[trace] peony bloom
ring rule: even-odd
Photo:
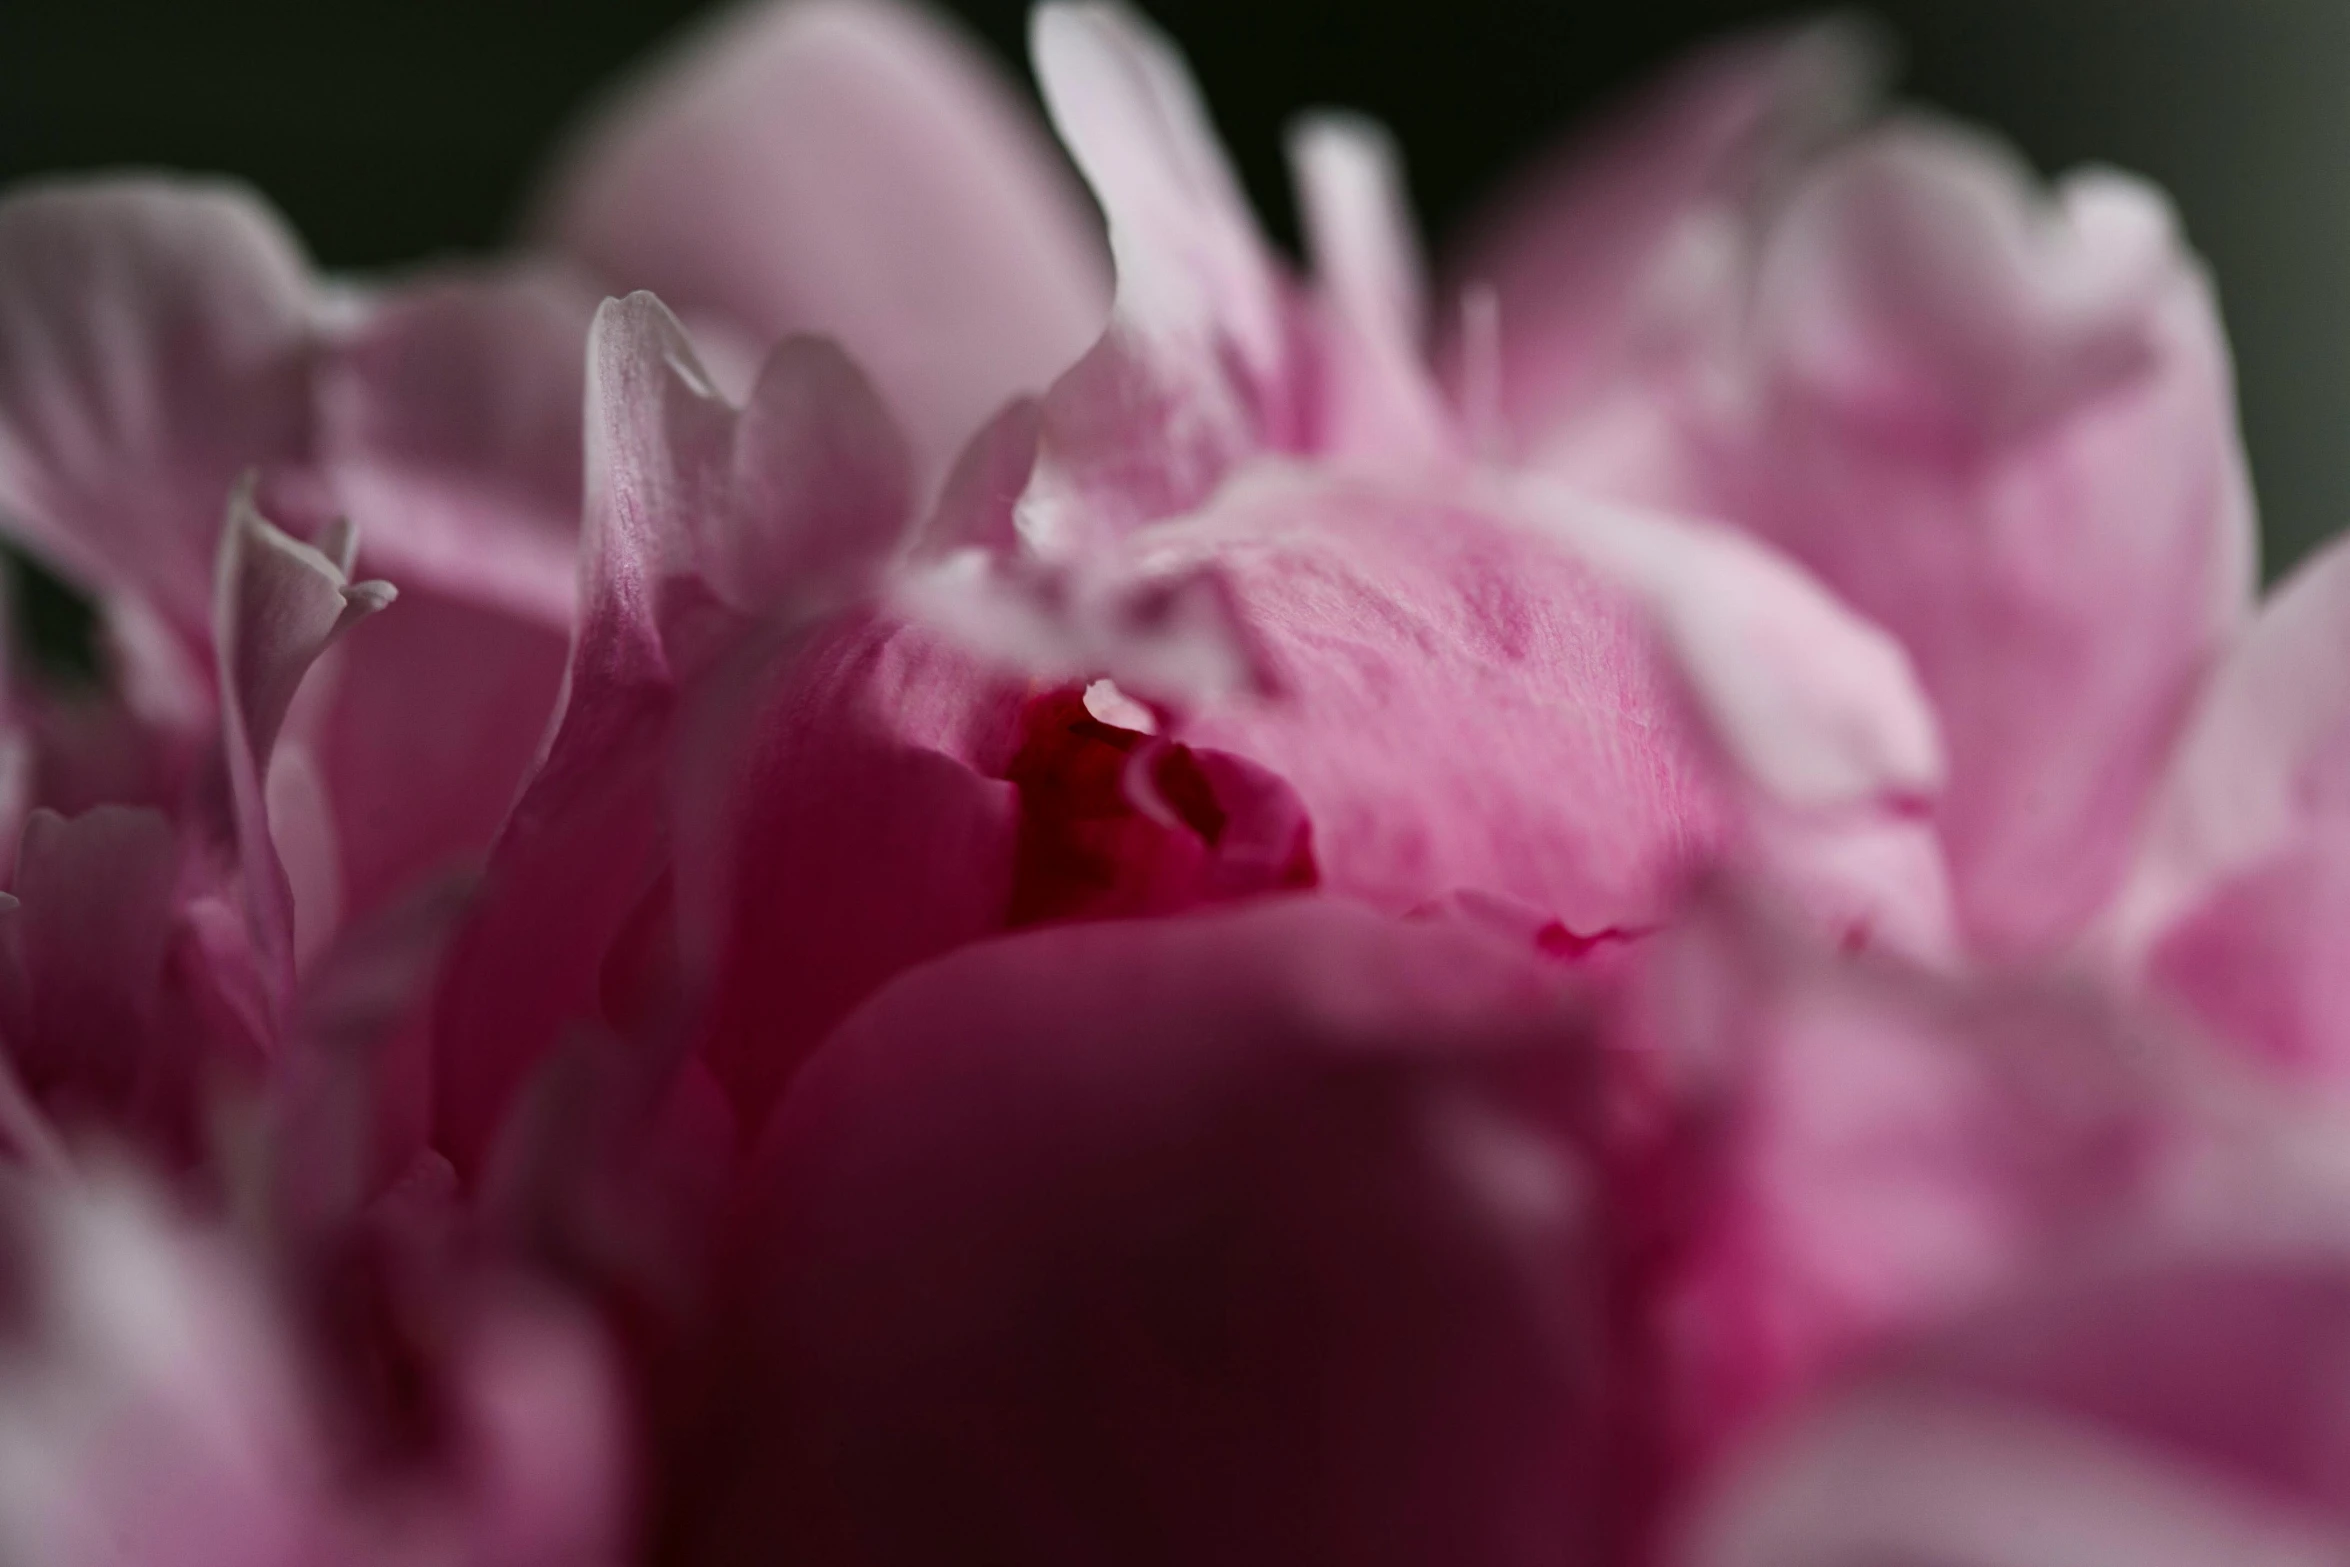
[[[320,280],[267,209],[235,188],[142,177],[44,185],[0,198],[0,525],[99,605],[107,654],[94,690],[14,675],[0,717],[0,813],[18,848],[0,931],[1,1558],[29,1563],[1268,1563],[1656,1563],[2332,1559],[2350,1536],[2338,1451],[2343,1006],[2330,957],[2350,578],[2333,552],[2255,609],[2253,519],[2212,290],[2157,192],[2102,170],[2045,189],[1995,142],[1871,103],[1866,51],[1834,27],[1764,34],[1709,53],[1544,170],[1440,272],[1422,260],[1396,148],[1360,118],[1309,115],[1290,140],[1309,266],[1264,240],[1175,46],[1119,5],[1046,3],[1031,39],[1043,103],[1100,222],[1021,100],[939,23],[885,0],[785,0],[736,12],[614,103],[563,163],[522,252],[416,278]]]

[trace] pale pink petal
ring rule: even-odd
[[[1226,916],[1068,926],[978,947],[905,975],[830,1039],[772,1123],[745,1210],[716,1403],[680,1463],[689,1488],[679,1560],[699,1565],[764,1560],[781,1550],[866,1563],[1366,1560],[1459,1567],[1604,1558],[1617,1455],[1604,1426],[1615,1374],[1584,1126],[1594,1063],[1544,964],[1497,942],[1318,900],[1287,900]]]
[[[250,1269],[219,1237],[177,1223],[149,1192],[111,1174],[11,1194],[28,1309],[0,1350],[0,1556],[41,1567],[92,1567],[127,1561],[184,1567],[236,1562],[258,1567],[304,1567],[334,1554],[326,1455],[288,1354],[289,1337]]]
[[[142,595],[189,643],[205,645],[221,500],[240,471],[301,456],[308,440],[310,291],[305,259],[277,217],[242,187],[143,177],[35,185],[0,202],[0,526],[85,590]]]
[[[1324,346],[1314,448],[1337,461],[1408,472],[1457,457],[1460,446],[1426,360],[1427,306],[1423,266],[1398,151],[1383,127],[1357,116],[1326,113],[1306,117],[1289,135],[1289,154],[1320,303]]]
[[[407,584],[493,605],[567,632],[574,607],[581,476],[580,423],[586,336],[596,299],[583,282],[551,267],[430,278],[373,300],[357,323],[328,337],[318,370],[318,456],[346,513],[364,520],[369,561]]]
[[[1766,182],[1854,114],[1868,96],[1874,51],[1868,36],[1838,24],[1767,33],[1722,46],[1691,64],[1624,114],[1569,144],[1515,191],[1449,270],[1463,283],[1490,288],[1500,327],[1500,400],[1518,443],[1530,452],[1551,444],[1654,356],[1719,309],[1720,272],[1707,260]],[[1457,374],[1469,347],[1464,337],[1449,352]]]
[[[1654,1150],[1625,1164],[1624,1209],[1660,1225],[1659,1271],[1646,1286],[1664,1370],[1655,1404],[1683,1461],[1708,1455],[1890,1343],[1951,1320],[2113,1223],[2156,1209],[2229,1135],[2198,1056],[2095,994],[2056,982],[1941,978],[1899,962],[1841,956],[1718,889],[1677,926],[1646,945],[1618,1027],[1653,1099]]]
[[[1508,496],[1517,514],[1625,589],[1649,616],[1723,745],[1748,776],[1781,804],[1799,810],[1930,801],[1942,785],[1944,764],[1936,720],[1902,647],[1881,629],[1850,611],[1805,570],[1775,550],[1727,527],[1609,505],[1539,480],[1514,485]]]
[[[2338,673],[2350,665],[2350,542],[2320,551],[2275,591],[2214,673],[2167,767],[2130,880],[2111,913],[2110,929],[2124,954],[2135,954],[2222,883],[2278,854],[2312,831],[2330,829],[2350,815],[2350,710]]]
[[[2149,797],[2201,680],[2248,607],[2255,539],[2225,350],[2209,288],[2154,194],[2113,176],[2083,176],[2043,199],[2005,155],[1948,130],[1907,125],[1870,137],[1831,161],[1795,196],[1761,263],[1753,410],[1723,420],[1704,456],[1714,509],[1778,542],[1903,643],[1941,719],[1951,768],[1940,819],[1965,932],[1994,951],[2041,951],[2073,941],[2118,889]]]
[[[1134,13],[1116,4],[1052,3],[1033,13],[1032,51],[1048,110],[1106,213],[1119,283],[1109,330],[1046,398],[1039,469],[1020,509],[1020,530],[1041,548],[1058,553],[1197,506],[1236,464],[1263,450],[1293,447],[1304,435],[1295,321],[1285,279],[1257,227],[1178,50]]]
[[[2326,1240],[2288,1244],[2186,1238],[2103,1248],[1956,1331],[1899,1358],[1755,1455],[1707,1509],[1686,1560],[1699,1567],[1962,1561],[1996,1567],[2123,1563],[2184,1567],[2243,1562],[2291,1567],[2340,1560],[2350,1549],[2350,1483],[2342,1464],[2344,1324],[2350,1321],[2350,1271],[2343,1260],[2338,1206]]]
[[[922,555],[939,555],[965,548],[1010,550],[1018,543],[1016,508],[1033,470],[1042,430],[1042,409],[1036,398],[1013,399],[975,435],[954,464],[920,541]]]
[[[758,348],[792,332],[833,335],[867,368],[910,425],[921,487],[930,489],[961,445],[1008,396],[1041,389],[1083,353],[1100,329],[1108,296],[1097,227],[1027,111],[974,48],[925,12],[887,0],[769,0],[723,18],[617,105],[577,148],[543,210],[542,232],[618,290],[652,289],[690,316],[702,312],[739,324]]]
[[[226,802],[251,936],[274,1009],[280,1016],[291,1000],[295,961],[293,892],[270,832],[264,784],[279,731],[300,683],[318,657],[347,629],[392,603],[396,591],[384,581],[353,582],[349,576],[357,536],[342,528],[320,540],[331,554],[290,538],[255,510],[249,482],[240,482],[229,503],[218,552],[214,622]]]

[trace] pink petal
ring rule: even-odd
[[[1943,721],[1951,774],[1940,820],[1964,929],[1994,951],[2042,950],[2074,939],[2117,889],[2153,786],[2208,664],[2242,617],[2251,587],[2252,521],[2223,342],[2205,278],[2179,247],[2159,198],[2114,176],[2081,176],[2044,201],[2003,157],[1955,133],[1911,126],[1872,137],[1827,164],[1799,193],[1769,241],[1759,282],[1760,402],[1750,422],[1726,421],[1709,456],[1716,507],[1778,542],[1903,643]]]
[[[790,0],[748,7],[704,32],[675,60],[618,104],[576,150],[545,209],[544,232],[618,291],[649,287],[683,310],[733,320],[760,346],[793,332],[831,334],[868,367],[912,431],[921,486],[929,490],[963,441],[1010,395],[1040,389],[1082,354],[1100,327],[1107,297],[1096,228],[1024,109],[975,50],[925,12],[881,0]]]
[[[1874,65],[1871,39],[1840,24],[1768,32],[1721,47],[1689,65],[1622,116],[1579,138],[1530,176],[1450,270],[1460,281],[1491,288],[1500,323],[1502,405],[1521,444],[1538,451],[1615,390],[1624,377],[1716,310],[1709,255],[1759,185],[1851,116],[1867,97]],[[1458,341],[1449,356],[1458,370],[1466,344]]]
[[[2043,1567],[2052,1562],[2125,1562],[2185,1567],[2222,1562],[2324,1562],[2350,1549],[2350,1492],[2341,1465],[2342,1392],[2337,1377],[2312,1371],[2341,1363],[2350,1289],[2336,1240],[2333,1245],[2270,1247],[2176,1241],[2076,1267],[1888,1368],[1758,1455],[1711,1506],[1687,1559],[1699,1567],[1752,1567],[1785,1562],[1965,1561],[1991,1567]]]
[[[688,1459],[681,1561],[757,1561],[787,1543],[813,1557],[895,1565],[961,1557],[1044,1563],[1154,1559],[1265,1563],[1338,1558],[1477,1565],[1579,1559],[1604,1539],[1606,1327],[1580,1134],[1592,1062],[1541,964],[1459,930],[1403,925],[1343,905],[1292,900],[1229,916],[1067,927],[979,947],[907,975],[848,1022],[809,1068],[769,1132],[743,1230],[719,1400]]]
[[[2223,883],[2342,820],[2350,801],[2350,716],[2336,674],[2350,659],[2350,544],[2338,544],[2316,554],[2273,593],[2213,674],[2167,767],[2129,883],[2111,913],[2110,929],[2126,955],[2137,953]]]
[[[1261,450],[1293,446],[1303,433],[1294,329],[1284,280],[1256,225],[1178,50],[1133,13],[1115,4],[1054,3],[1033,13],[1032,51],[1048,110],[1108,216],[1119,293],[1107,333],[1046,397],[1039,469],[1020,510],[1023,535],[1055,553],[1190,509],[1203,501],[1234,465]]]
[[[263,786],[279,731],[299,685],[321,653],[351,626],[391,604],[396,590],[383,581],[354,582],[347,576],[358,541],[347,528],[321,539],[332,555],[283,534],[254,508],[249,480],[232,494],[219,546],[214,620],[226,801],[247,920],[273,1011],[279,1017],[291,1000],[295,959],[292,890],[271,834]]]
[[[1215,566],[1278,681],[1275,700],[1225,702],[1188,716],[1177,737],[1244,758],[1283,778],[1305,804],[1326,888],[1400,913],[1464,890],[1498,895],[1542,911],[1582,936],[1651,927],[1662,915],[1681,876],[1719,842],[1722,804],[1714,776],[1682,719],[1678,695],[1631,603],[1565,549],[1446,494],[1269,474],[1198,517],[1153,528],[1134,541],[1162,573]]]
[[[671,825],[666,800],[681,693],[702,677],[724,680],[731,661],[757,645],[758,616],[774,616],[791,631],[853,599],[904,543],[909,518],[903,447],[879,402],[836,348],[812,339],[787,340],[767,359],[747,410],[736,411],[708,380],[674,318],[648,294],[606,304],[590,337],[585,593],[558,724],[494,847],[483,903],[454,956],[439,1004],[437,1102],[443,1149],[469,1174],[488,1153],[513,1095],[570,1024],[598,1019],[605,956],[664,871]]]
[[[0,515],[20,542],[84,588],[147,597],[180,635],[200,648],[206,640],[220,502],[240,471],[301,456],[308,437],[309,284],[305,259],[276,216],[241,187],[120,178],[37,186],[0,201]]]
[[[1646,944],[1618,1027],[1654,1111],[1653,1150],[1626,1160],[1625,1211],[1656,1226],[1660,1271],[1645,1284],[1665,1370],[1656,1408],[1669,1414],[1681,1459],[1707,1455],[1890,1342],[1950,1320],[2119,1219],[2151,1208],[2227,1134],[2201,1060],[2091,993],[2022,977],[1993,982],[1943,979],[1900,964],[1839,957],[1782,929],[1756,909],[1715,893],[1679,926]]]
[[[584,346],[595,298],[581,282],[555,270],[519,270],[428,279],[372,302],[357,325],[330,338],[318,371],[319,455],[346,513],[365,520],[370,560],[414,588],[430,587],[568,630],[574,607],[581,468],[580,419]]]
[[[1325,355],[1315,447],[1336,459],[1396,472],[1439,464],[1458,454],[1458,442],[1424,356],[1427,308],[1419,245],[1396,147],[1382,126],[1353,116],[1326,113],[1308,117],[1291,131],[1289,153],[1324,319]]]
[[[1941,787],[1944,765],[1937,723],[1901,646],[1876,626],[1849,611],[1806,571],[1771,548],[1721,526],[1608,505],[1536,479],[1514,487],[1510,499],[1529,525],[1566,546],[1638,601],[1674,658],[1721,742],[1749,777],[1780,803],[1799,810],[1929,800]]]
[[[2350,840],[2337,830],[2316,836],[2212,887],[2144,953],[2144,981],[2152,990],[2181,1004],[2216,1034],[2277,1068],[2295,1083],[2350,1089],[2350,970],[2342,961],[2342,933],[2350,913]]]

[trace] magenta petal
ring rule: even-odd
[[[1780,542],[1854,606],[1901,639],[1941,717],[1951,765],[1940,821],[1965,931],[1995,951],[2044,950],[2075,939],[2119,887],[2141,818],[2198,685],[2248,605],[2255,540],[2224,345],[2206,279],[2180,247],[2160,198],[2115,176],[2080,176],[2044,199],[2003,156],[1953,132],[1909,126],[1871,137],[1826,164],[1797,196],[1768,242],[1759,284],[1760,404],[1751,424],[1722,434],[1716,500],[1726,514]]]
[[[1195,507],[1238,462],[1262,450],[1290,447],[1304,434],[1295,326],[1285,280],[1262,237],[1178,50],[1139,17],[1117,4],[1054,3],[1033,12],[1032,51],[1047,107],[1108,217],[1119,285],[1107,333],[1046,397],[1039,469],[1021,507],[1021,530],[1040,547],[1059,553]]]
[[[719,1405],[684,1468],[679,1560],[761,1562],[789,1545],[815,1560],[893,1564],[965,1559],[1032,1563],[1373,1561],[1521,1566],[1581,1558],[1604,1529],[1606,1323],[1580,1130],[1591,1105],[1589,1048],[1539,962],[1460,931],[1400,924],[1345,905],[1293,900],[1230,916],[1068,927],[984,945],[907,975],[841,1028],[791,1093],[767,1137],[741,1244]]]
[[[652,289],[683,311],[736,322],[760,347],[792,332],[833,335],[865,365],[910,424],[922,486],[932,486],[958,448],[1008,396],[1040,389],[1082,354],[1101,326],[1107,292],[1096,227],[1025,109],[972,47],[925,12],[883,0],[787,0],[748,7],[718,24],[625,101],[581,144],[545,212],[548,237],[619,290]]]
[[[585,339],[596,299],[582,282],[551,268],[429,279],[370,302],[358,324],[329,338],[318,370],[319,455],[345,511],[365,522],[369,560],[409,584],[493,605],[567,631],[574,608],[581,469],[580,427]]]
[[[397,613],[373,618],[342,641],[332,676],[332,700],[311,739],[335,828],[341,907],[345,919],[364,919],[436,874],[475,868],[485,857],[539,751],[559,699],[566,664],[567,636],[542,622],[437,591],[403,591]]]
[[[146,596],[190,642],[205,642],[221,498],[240,471],[302,455],[308,436],[309,283],[305,259],[276,216],[242,188],[142,178],[38,186],[0,202],[0,512],[20,541],[86,588]]]

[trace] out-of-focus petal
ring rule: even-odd
[[[1289,154],[1321,306],[1324,348],[1314,446],[1335,460],[1407,472],[1457,456],[1459,445],[1425,357],[1427,306],[1423,266],[1398,150],[1382,126],[1356,116],[1322,112],[1305,118],[1291,131]]]
[[[1874,72],[1872,40],[1843,22],[1769,33],[1730,43],[1695,61],[1620,118],[1567,146],[1510,198],[1449,271],[1461,282],[1491,288],[1501,324],[1501,406],[1521,446],[1537,451],[1609,393],[1640,357],[1701,322],[1724,302],[1711,296],[1719,275],[1705,260],[1765,184],[1865,103]],[[1457,371],[1467,344],[1457,341],[1447,354]]]
[[[2156,992],[2180,1004],[2222,1039],[2269,1063],[2295,1082],[2350,1092],[2350,943],[2350,838],[2339,829],[2315,836],[2209,888],[2186,915],[2170,924],[2143,955],[2143,981]]]
[[[778,0],[728,15],[625,100],[580,145],[544,209],[543,232],[619,290],[650,288],[682,310],[737,322],[761,346],[794,332],[832,335],[866,366],[910,426],[922,488],[929,489],[965,440],[1010,395],[1040,390],[1083,353],[1101,327],[1108,295],[1097,227],[1029,114],[974,49],[927,13],[887,0]]]
[[[1623,1211],[1655,1226],[1662,1269],[1645,1287],[1665,1363],[1655,1408],[1682,1457],[1709,1454],[1892,1341],[1951,1320],[2109,1225],[2154,1212],[2234,1135],[2202,1058],[2092,992],[2034,979],[1943,979],[1900,963],[1842,956],[1780,928],[1767,912],[1718,890],[1643,949],[1618,1027],[1645,1081],[1635,1127],[1664,1107],[1653,1151],[1626,1159]]]
[[[0,1556],[41,1567],[94,1567],[107,1562],[300,1567],[335,1554],[326,1502],[328,1459],[287,1353],[289,1338],[251,1273],[217,1238],[181,1227],[144,1191],[111,1176],[10,1193],[29,1310],[0,1352]]]
[[[2073,941],[2118,889],[2153,788],[2208,667],[2249,607],[2255,538],[2225,347],[2206,279],[2181,247],[2160,197],[2117,176],[2080,175],[2044,199],[2007,155],[1952,131],[1912,124],[1871,136],[1828,162],[1795,197],[1770,238],[1758,281],[1755,407],[1715,425],[1709,509],[1760,530],[1812,568],[1844,599],[1901,640],[1941,718],[1951,771],[1940,817],[1964,929],[1995,952],[2044,951]]]
[[[1784,1567],[1956,1560],[1996,1567],[2115,1562],[2185,1567],[2224,1562],[2299,1564],[2339,1560],[2350,1547],[2350,1485],[2342,1465],[2344,1323],[2350,1322],[2350,1285],[2337,1234],[2319,1246],[2176,1242],[2068,1268],[1979,1319],[1898,1360],[1759,1450],[1701,1516],[1683,1559],[1696,1567]]]
[[[1307,899],[1228,916],[1066,927],[976,948],[909,974],[842,1027],[796,1086],[769,1132],[743,1232],[719,1405],[680,1466],[677,1559],[702,1564],[767,1560],[778,1548],[887,1565],[963,1555],[1045,1564],[1138,1560],[1264,1563],[1359,1557],[1411,1563],[1528,1564],[1596,1553],[1606,1527],[1608,1332],[1582,1132],[1593,1060],[1539,962],[1475,935]]]
[[[357,324],[329,337],[317,373],[319,455],[345,512],[364,521],[369,561],[414,589],[429,588],[507,610],[567,633],[574,607],[582,461],[580,441],[584,346],[596,298],[582,281],[551,267],[428,279],[373,301]]]
[[[1032,51],[1048,110],[1108,217],[1117,281],[1116,305],[1103,339],[1047,395],[1038,472],[1019,509],[1022,534],[1046,552],[1062,552],[1195,507],[1237,463],[1260,451],[1284,449],[1303,435],[1296,330],[1286,282],[1262,237],[1178,50],[1140,18],[1116,4],[1051,3],[1033,13]]]
[[[2198,900],[2311,833],[2336,827],[2350,816],[2350,708],[2338,674],[2350,664],[2350,543],[2337,543],[2315,556],[2274,592],[2213,675],[2168,765],[2130,881],[2111,910],[2111,931],[2124,956],[2139,954],[2170,922],[2187,914]]]
[[[85,589],[143,595],[196,647],[206,642],[221,498],[241,471],[302,455],[309,431],[309,280],[302,252],[272,212],[242,188],[142,177],[33,186],[0,202],[0,525]]]

